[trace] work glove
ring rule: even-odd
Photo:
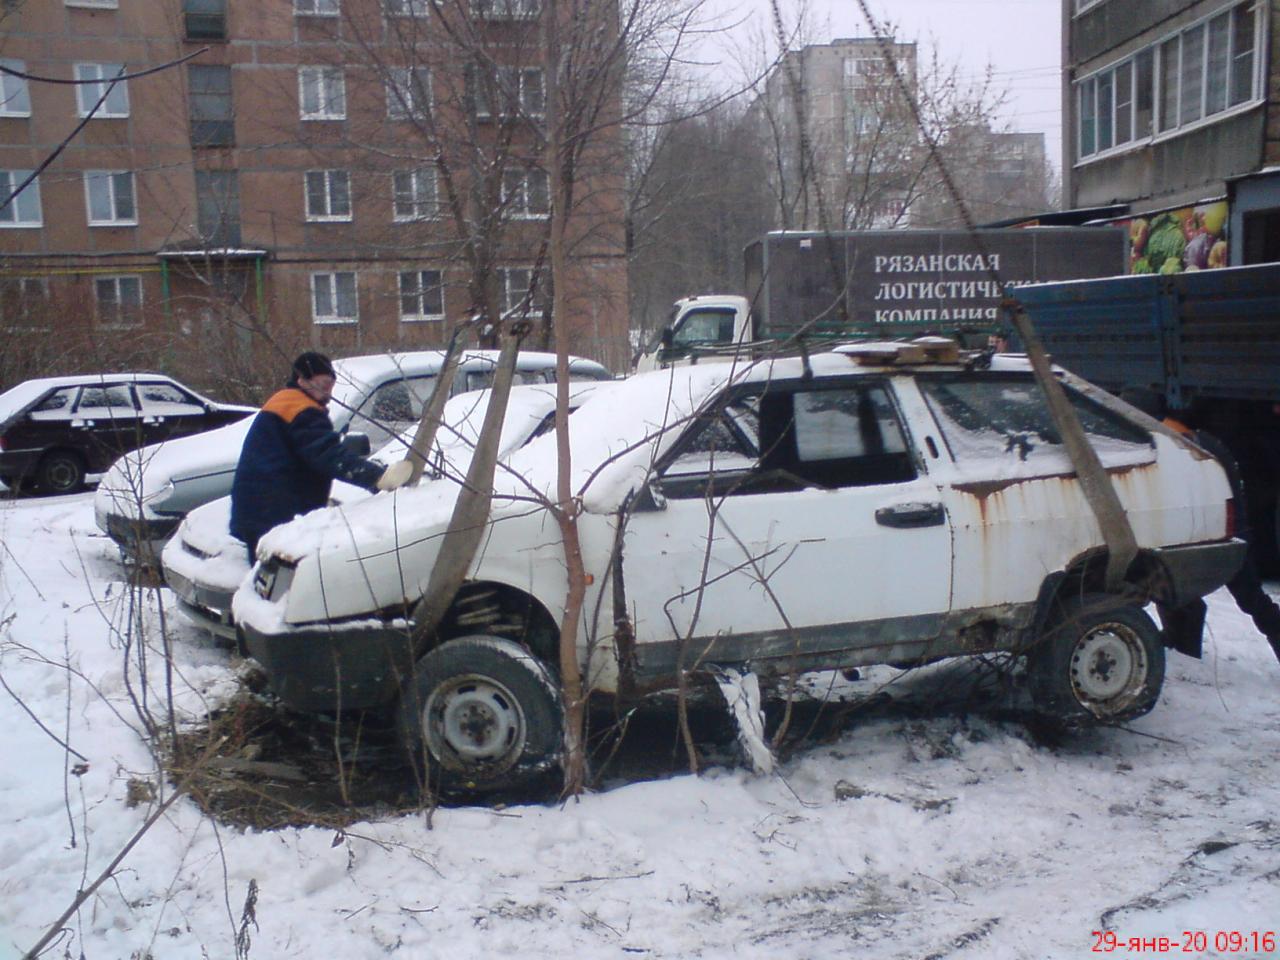
[[[376,482],[376,486],[379,491],[389,491],[397,489],[407,484],[412,475],[412,464],[406,459],[393,464],[386,469]]]

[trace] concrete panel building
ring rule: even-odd
[[[1218,236],[1225,230],[1231,264],[1280,259],[1280,28],[1280,0],[1063,0],[1064,74],[1064,183],[1066,207],[1077,208],[1118,207],[1121,216],[1149,221],[1161,213],[1207,210]],[[1187,231],[1206,226],[1196,219]]]

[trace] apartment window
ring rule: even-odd
[[[241,243],[238,176],[235,170],[202,170],[195,173],[197,220],[197,227],[201,240],[210,247],[236,247]]]
[[[472,15],[478,18],[492,20],[521,19],[534,19],[539,16],[541,9],[541,0],[472,0],[471,7]]]
[[[533,117],[541,117],[545,109],[545,96],[542,69],[536,68],[499,67],[491,79],[494,93],[501,103],[500,116],[520,114]],[[486,118],[493,116],[493,108],[489,101],[490,83],[476,82],[473,86],[477,117]]]
[[[339,0],[294,0],[294,11],[296,15],[321,16],[339,16]]]
[[[311,275],[313,313],[313,321],[318,324],[335,323],[353,323],[358,318],[356,273],[351,271],[337,272],[315,273]]]
[[[399,273],[400,310],[402,321],[410,322],[417,321],[440,320],[444,316],[443,293],[441,272],[436,270],[404,272]]]
[[[7,330],[24,329],[37,329],[47,327],[50,317],[47,309],[48,289],[45,279],[34,277],[12,277],[0,277],[0,322]]]
[[[300,107],[301,119],[308,120],[346,119],[345,81],[342,69],[335,67],[303,67],[299,69]]]
[[[1081,80],[1076,86],[1076,114],[1078,130],[1078,153],[1081,159],[1119,147],[1190,125],[1260,97],[1255,68],[1256,18],[1250,3],[1237,3],[1138,52],[1135,56]]]
[[[12,196],[15,190],[24,183],[31,174],[32,170],[0,170],[0,203],[4,204],[0,209],[0,228],[9,227],[33,228],[42,226],[41,204],[38,178],[32,179],[17,196]]]
[[[304,173],[306,202],[306,219],[313,221],[351,221],[352,215],[349,172],[344,170],[317,170]]]
[[[183,0],[186,38],[192,40],[218,40],[226,38],[226,0]]]
[[[111,326],[137,326],[141,321],[142,290],[141,277],[134,275],[100,277],[95,278],[94,283],[97,316],[100,323]]]
[[[502,300],[501,307],[504,315],[522,310],[526,301],[530,294],[530,286],[535,274],[533,269],[528,267],[510,267],[499,269],[499,276],[502,286]],[[545,305],[545,297],[540,280],[534,288],[528,310],[532,313],[540,312]]]
[[[189,65],[188,70],[188,89],[191,138],[192,145],[198,147],[213,147],[230,146],[234,144],[234,125],[231,70],[230,66],[208,65]]]
[[[432,105],[432,92],[430,70],[425,67],[404,67],[391,69],[386,88],[388,118],[397,120],[428,115]]]
[[[79,63],[74,66],[75,79],[82,82],[76,87],[78,112],[81,117],[87,116],[108,89],[105,100],[94,115],[95,118],[123,118],[129,116],[127,81],[120,81],[112,84],[110,80],[125,73],[123,65],[116,63]]]
[[[84,175],[87,201],[89,225],[137,225],[137,220],[133,173],[125,171],[86,171]]]
[[[23,78],[0,72],[0,117],[31,117],[31,106],[27,81]],[[17,59],[0,58],[0,65],[10,70],[25,72],[25,62]]]
[[[394,16],[426,16],[430,6],[430,0],[386,0],[386,9],[388,14]]]
[[[393,191],[393,216],[396,221],[414,221],[432,218],[437,215],[437,182],[435,167],[422,167],[411,170],[394,171],[392,179]]]
[[[508,215],[519,218],[536,218],[548,216],[550,211],[548,176],[546,172],[538,169],[518,169],[504,171],[502,190],[502,201]]]

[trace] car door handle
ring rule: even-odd
[[[912,528],[942,525],[945,521],[945,512],[941,503],[910,502],[880,508],[875,511],[875,518],[877,523],[885,526],[897,528]]]

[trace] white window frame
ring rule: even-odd
[[[0,229],[35,229],[43,226],[39,179],[37,176],[12,201],[0,211]],[[0,170],[0,200],[6,197],[32,173],[32,170]]]
[[[1106,1],[1104,0],[1073,0],[1073,5],[1072,16],[1076,17]]]
[[[533,20],[540,16],[542,7],[541,0],[471,0],[471,15],[478,19],[493,21],[510,20]]]
[[[430,0],[385,0],[384,7],[388,16],[397,17],[426,17],[430,9]]]
[[[303,121],[346,120],[346,102],[345,76],[341,67],[327,66],[300,66],[298,70],[299,98],[299,115]],[[316,91],[316,109],[308,113],[306,103],[308,82],[313,83]]]
[[[351,177],[349,171],[340,169],[324,169],[304,171],[304,203],[305,219],[310,222],[349,222],[353,220],[353,204],[351,188]],[[310,189],[313,177],[321,177],[324,187],[323,195],[324,212],[313,212],[311,205],[312,193]],[[335,184],[336,180],[345,180],[347,212],[334,212]]]
[[[29,87],[26,79],[8,74],[0,74],[0,117],[22,118],[32,116]],[[23,60],[12,58],[0,58],[0,64],[9,69],[26,73],[26,66]]]
[[[484,103],[482,99],[486,93],[478,78],[475,94],[475,110],[477,119],[505,118],[511,116],[522,116],[539,119],[545,116],[545,105],[546,93],[544,72],[541,67],[502,66],[497,68],[494,93],[503,101],[497,113],[493,112],[493,105]],[[529,74],[537,74],[542,105],[541,109],[531,111],[526,105],[526,79]],[[509,103],[513,104],[515,109],[513,113],[506,112],[506,108]],[[514,93],[514,97],[508,97],[507,93]]]
[[[437,169],[433,166],[422,166],[411,169],[393,171],[391,180],[392,194],[393,222],[404,223],[425,221],[439,217],[438,184]],[[411,195],[410,204],[415,212],[409,213],[402,212],[400,199],[403,192]],[[402,191],[398,188],[406,181],[406,177],[409,191]]]
[[[505,317],[517,309],[522,302],[528,290],[530,278],[534,270],[533,265],[525,266],[498,267],[498,272],[502,290],[501,315]],[[545,271],[539,275],[539,285],[534,291],[529,306],[529,315],[536,315],[541,312],[545,296],[543,285],[545,275]],[[513,283],[517,278],[519,282]]]
[[[357,323],[359,318],[358,288],[358,271],[321,271],[311,273],[309,279],[313,322],[318,325],[347,325]],[[350,315],[337,313],[339,296],[337,286],[339,276],[350,276],[352,301],[354,312]],[[327,286],[327,294],[334,312],[321,315],[319,299],[317,294],[321,281]]]
[[[293,0],[293,11],[295,16],[336,17],[340,15],[340,0]]]
[[[87,219],[90,226],[136,226],[138,222],[138,205],[136,179],[132,171],[106,170],[86,170],[83,175],[84,181]],[[94,219],[93,210],[93,184],[100,181],[107,184],[109,204],[113,215],[111,219]],[[132,217],[121,216],[119,198],[117,194],[118,177],[127,176],[130,184],[131,200],[133,207]]]
[[[430,68],[424,66],[392,67],[385,83],[388,118],[392,120],[408,120],[421,113],[428,114],[434,109],[434,99],[432,77]],[[424,93],[425,103],[419,104],[414,91],[420,88]]]
[[[134,328],[142,325],[143,285],[141,276],[134,274],[109,275],[93,277],[95,309],[95,317],[100,325],[104,327],[121,329]],[[124,301],[121,296],[121,281],[132,281],[137,290],[136,310],[137,320],[129,321],[122,319],[124,313],[121,307]],[[104,318],[103,309],[104,301],[100,295],[103,283],[111,283],[115,291],[114,298],[115,318]]]
[[[77,113],[79,117],[86,117],[102,95],[103,90],[117,74],[127,71],[122,63],[79,62],[73,66],[74,79],[81,82],[76,85]],[[94,116],[94,119],[121,119],[129,117],[128,81],[119,81],[113,88]]]
[[[397,282],[398,286],[400,318],[401,322],[435,322],[443,320],[445,315],[443,271],[436,269],[429,270],[417,270],[399,271]],[[425,312],[424,307],[425,291],[432,287],[439,292],[440,312]],[[416,300],[417,310],[405,312],[405,300],[409,296]],[[436,278],[436,284],[425,286],[422,281],[426,274],[433,274]],[[406,291],[405,278],[413,278],[415,285],[413,289]]]
[[[1073,84],[1072,108],[1075,133],[1074,154],[1076,167],[1104,158],[1148,146],[1227,119],[1255,108],[1265,99],[1265,84],[1262,78],[1262,57],[1258,54],[1264,38],[1265,8],[1254,0],[1233,0],[1194,22],[1162,35],[1123,58],[1091,72]],[[1130,112],[1130,132],[1136,134],[1136,63],[1141,54],[1149,51],[1152,55],[1152,108],[1151,133],[1115,143],[1114,108],[1114,75],[1112,82],[1112,144],[1104,149],[1098,149],[1098,118],[1095,114],[1094,150],[1087,154],[1083,153],[1083,98],[1091,86],[1096,91],[1098,77],[1122,68],[1131,69],[1133,106]],[[1228,14],[1227,83],[1231,83],[1234,63],[1239,54],[1235,49],[1234,11],[1252,8],[1253,21],[1252,62],[1249,96],[1233,105],[1229,88],[1226,108],[1205,116],[1208,94],[1209,22],[1224,14]],[[1176,40],[1179,62],[1182,54],[1184,35],[1198,29],[1203,31],[1201,55],[1200,116],[1182,124],[1183,73],[1180,62],[1173,66],[1177,79],[1177,95],[1172,106],[1173,121],[1166,127],[1165,106],[1161,80],[1166,68],[1164,45]]]
[[[98,9],[118,9],[118,0],[65,0],[65,6],[72,7]]]
[[[49,287],[47,278],[30,276],[10,276],[0,279],[0,284],[10,283],[15,285],[19,310],[16,315],[6,315],[3,308],[3,300],[0,300],[0,328],[9,331],[23,331],[44,330],[50,328],[48,311]],[[31,318],[31,308],[34,304],[44,309],[43,324]],[[26,291],[33,288],[38,292],[33,296],[29,296]]]
[[[551,200],[549,178],[547,172],[538,168],[529,168],[521,167],[504,171],[501,187],[501,199],[505,213],[513,219],[545,219],[550,216]],[[530,184],[532,179],[541,179],[543,183],[543,193],[546,199],[546,210],[532,209]]]

